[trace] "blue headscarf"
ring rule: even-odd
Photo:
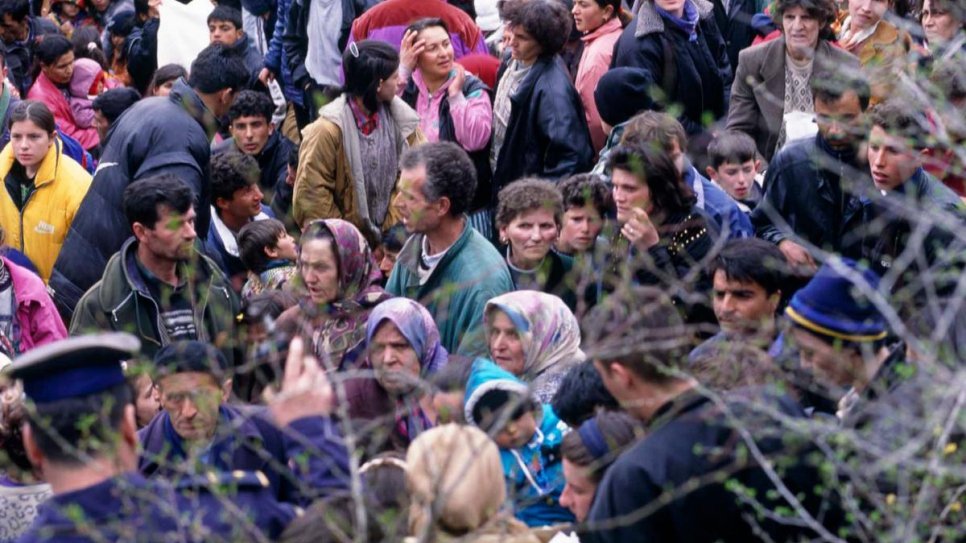
[[[384,321],[391,321],[406,339],[419,357],[422,376],[434,373],[443,367],[448,359],[448,353],[440,342],[440,335],[437,327],[428,310],[418,303],[407,298],[393,298],[381,303],[372,310],[367,321],[366,340],[370,343],[378,328]]]

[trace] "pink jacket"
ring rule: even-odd
[[[84,148],[88,150],[98,145],[99,137],[95,127],[81,128],[75,120],[74,114],[68,100],[60,90],[41,72],[28,92],[27,99],[41,101],[51,110],[59,127],[63,132],[79,141]]]
[[[597,84],[602,75],[608,71],[611,63],[614,47],[622,32],[622,27],[619,18],[614,17],[592,32],[580,38],[584,43],[584,50],[579,63],[575,81],[575,85],[582,102],[595,153],[599,152],[603,147],[606,140],[606,135],[603,130],[599,113],[595,103],[594,94]]]
[[[489,96],[486,92],[479,92],[472,96],[465,96],[461,93],[451,98],[448,95],[448,88],[455,74],[434,93],[430,95],[421,74],[418,70],[410,73],[404,66],[399,69],[401,79],[407,83],[411,80],[419,90],[415,108],[420,120],[420,128],[428,141],[432,142],[439,141],[439,108],[442,100],[448,100],[456,140],[460,146],[468,152],[478,151],[486,147],[491,135],[493,114]],[[400,85],[398,94],[402,95],[406,85]]]
[[[16,319],[21,329],[20,344],[20,351],[24,352],[41,345],[54,342],[67,337],[67,331],[60,316],[41,279],[32,272],[15,264],[6,258],[0,257],[11,275],[15,299],[17,304]]]

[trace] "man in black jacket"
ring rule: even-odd
[[[122,194],[129,184],[144,177],[169,174],[179,178],[193,190],[198,216],[196,228],[199,238],[206,238],[210,222],[209,168],[211,139],[218,127],[218,119],[226,114],[237,90],[243,88],[250,75],[240,58],[225,47],[217,44],[204,49],[192,64],[189,80],[178,80],[169,96],[143,100],[124,113],[113,128],[91,187],[75,217],[57,262],[49,285],[62,316],[68,320],[80,296],[100,278],[109,257],[118,251],[130,233],[122,205]]]
[[[869,187],[862,184],[865,168],[857,152],[864,137],[864,118],[870,95],[867,83],[859,79],[843,80],[842,75],[816,74],[814,78],[813,101],[819,130],[815,138],[790,144],[775,155],[766,173],[763,197],[751,216],[757,236],[777,245],[791,265],[815,270],[818,251],[841,252],[844,246],[853,243],[843,226],[861,211],[857,195]]]
[[[588,351],[606,387],[629,413],[647,424],[645,437],[623,453],[609,469],[598,487],[582,541],[599,542],[651,541],[692,543],[809,540],[833,535],[840,520],[837,510],[818,494],[821,478],[809,455],[812,449],[804,432],[796,433],[785,421],[801,422],[803,411],[793,400],[769,390],[747,390],[722,398],[698,390],[695,381],[682,373],[689,346],[689,334],[667,295],[652,287],[636,287],[608,297],[584,320]]]
[[[28,0],[1,0],[0,5],[0,36],[6,49],[6,61],[12,81],[22,97],[26,96],[29,89],[33,82],[31,72],[34,62],[34,48],[46,34],[59,34],[59,30],[53,22],[45,18],[30,16],[30,5]]]

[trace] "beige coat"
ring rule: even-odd
[[[368,211],[358,204],[365,199],[365,189],[359,143],[355,131],[345,132],[346,123],[354,123],[351,111],[346,105],[346,98],[344,94],[320,110],[319,118],[303,130],[301,148],[293,198],[293,219],[302,228],[311,220],[337,218],[352,222],[372,243],[381,230],[385,230],[398,222],[399,218],[391,204],[383,225],[372,225],[368,218]],[[397,154],[401,155],[405,149],[426,142],[425,138],[418,127],[419,119],[417,114],[398,97],[390,103],[389,109],[397,129]]]

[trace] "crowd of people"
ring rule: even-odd
[[[956,0],[140,0],[0,0],[2,148],[0,206],[0,541],[489,541],[528,542],[961,541],[966,513],[966,7]]]

